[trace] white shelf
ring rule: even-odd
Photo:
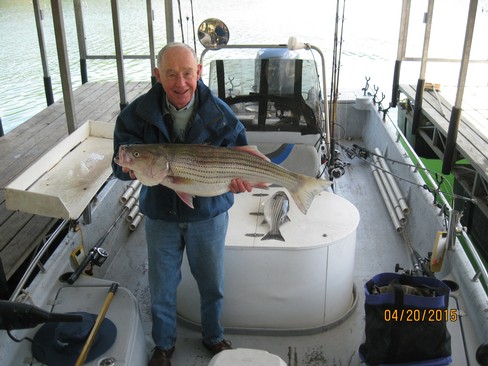
[[[20,175],[6,187],[6,207],[11,210],[17,210],[39,215],[63,219],[77,219],[112,172],[111,163],[113,152],[113,136],[114,124],[105,122],[87,121],[43,156]]]

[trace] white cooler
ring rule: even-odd
[[[230,366],[228,365],[237,366],[286,366],[286,363],[278,356],[262,350],[242,348],[236,348],[238,349],[227,350],[220,352],[211,359],[209,366]]]

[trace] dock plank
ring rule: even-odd
[[[4,188],[21,173],[59,142],[68,135],[64,105],[63,100],[58,100],[4,136],[0,138],[0,257],[8,280],[39,244],[58,221],[57,219],[8,210],[5,204],[5,195]],[[78,126],[89,120],[96,120],[114,123],[120,111],[118,83],[113,80],[103,82],[92,82],[85,84],[73,91],[75,112]],[[126,83],[126,92],[128,100],[132,100],[146,91],[150,88],[150,81]]]
[[[31,215],[30,219],[24,225],[16,234],[8,244],[0,252],[0,256],[7,279],[9,279],[22,264],[27,259],[31,256],[36,247],[40,244],[50,230],[51,230],[58,220],[51,218],[35,215]]]
[[[20,212],[15,215],[10,214],[10,216],[4,221],[0,227],[0,236],[2,240],[0,248],[0,251],[4,249],[10,242],[15,236],[26,224],[32,217],[32,215],[27,213]]]
[[[458,140],[458,144],[461,152],[468,156],[473,156],[474,159],[481,161],[486,158],[485,146],[488,142],[488,137],[473,127],[472,123],[466,120],[466,116],[463,112],[459,121]],[[445,99],[441,98],[443,102],[444,115],[443,116],[436,107],[438,103],[437,99],[430,93],[424,94],[424,100],[429,104],[422,104],[425,111],[431,118],[443,131],[447,135],[451,114],[451,106]]]
[[[64,112],[64,102],[58,101],[30,119],[20,126],[23,131],[20,133],[16,133],[17,128],[5,136],[0,145],[0,166],[5,167],[4,172],[0,180],[0,186],[4,186],[29,166],[47,151],[46,146],[50,147],[54,145],[68,134],[66,123],[66,118]],[[81,113],[83,108],[76,107],[77,103],[81,106],[90,104],[84,101],[92,94],[96,94],[94,88],[95,84],[88,84],[74,94],[75,100],[75,111],[80,111],[78,118],[86,118]],[[20,165],[17,159],[21,157],[24,163]]]
[[[457,149],[471,164],[482,176],[486,180],[488,180],[488,149],[486,149],[488,142],[488,134],[484,133],[483,129],[477,127],[480,122],[476,117],[476,124],[473,119],[474,113],[469,114],[462,113],[460,119],[457,140]],[[424,92],[422,106],[422,110],[431,123],[433,123],[444,136],[447,136],[452,107],[452,104],[445,98],[440,95],[440,99],[442,106],[442,111],[439,105],[439,101],[435,95],[431,92]],[[401,90],[406,94],[409,99],[414,100],[416,95],[416,86],[410,85],[401,85]]]

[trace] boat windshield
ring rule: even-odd
[[[272,58],[267,59],[258,58],[254,59],[237,59],[213,60],[210,64],[209,88],[231,107],[248,131],[292,131],[304,134],[315,134],[320,132],[320,99],[317,72],[313,60]]]

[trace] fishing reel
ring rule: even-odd
[[[413,265],[413,269],[406,269],[400,266],[399,262],[395,266],[395,274],[401,271],[405,274],[410,275],[420,276],[435,277],[434,273],[431,271],[430,266],[431,257],[432,253],[430,251],[428,257],[422,257],[417,253],[415,253],[416,261]]]
[[[340,153],[336,149],[334,156],[332,164],[331,163],[328,167],[328,171],[329,175],[330,176],[336,179],[339,178],[345,174],[345,167],[349,165],[349,163],[343,162],[342,159],[341,159],[336,156]]]
[[[336,160],[335,158],[333,165],[329,167],[329,175],[336,179],[339,178],[345,174],[345,164],[342,160],[337,158]]]
[[[80,264],[74,272],[70,276],[66,281],[68,284],[72,284],[76,281],[83,271],[89,264],[94,265],[100,267],[106,260],[108,256],[108,252],[103,248],[94,246],[88,253]]]

